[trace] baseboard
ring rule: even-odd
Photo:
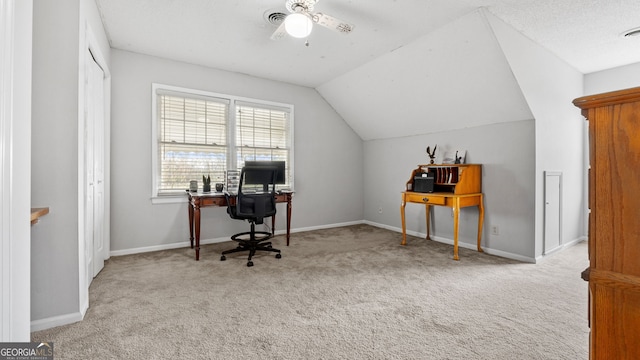
[[[341,223],[337,223],[308,227],[292,229],[291,233],[311,231],[325,229],[341,227],[348,226],[356,225],[365,223],[365,220],[360,220],[356,221],[346,222]],[[276,230],[276,235],[285,234],[287,230]]]
[[[366,220],[358,220],[356,221],[329,224],[307,227],[291,229],[291,233],[310,231],[332,228],[362,224],[366,224],[396,232],[401,233],[403,229]],[[118,256],[157,251],[188,247],[191,245],[189,241],[182,242],[121,250],[112,250],[109,256]],[[536,263],[540,261],[544,256],[536,258],[528,257],[487,247],[483,247],[484,252],[488,254],[523,262]],[[221,238],[205,239],[200,240],[202,245],[224,242],[229,241],[229,237],[219,237]],[[453,246],[453,239],[436,236],[431,236],[432,240]],[[567,243],[562,246],[564,248],[572,246],[586,239],[584,236]],[[406,233],[412,236],[426,238],[426,234],[413,231],[407,229]],[[476,250],[476,245],[463,242],[459,242],[459,247]],[[276,230],[275,234],[280,235],[285,234],[287,230]]]
[[[119,250],[113,250],[110,252],[110,256],[118,256],[127,255],[172,249],[190,247],[190,241],[183,241],[183,242],[135,248]],[[310,227],[291,229],[291,233],[317,230],[331,228],[361,224],[363,224],[363,220],[322,225]],[[210,239],[201,239],[199,244],[203,245],[223,242],[230,241],[229,236]],[[279,235],[286,234],[286,230],[276,230],[274,234]]]
[[[118,256],[127,255],[150,252],[166,250],[174,249],[179,248],[190,247],[190,241],[184,241],[182,242],[152,246],[118,250],[114,250],[110,251],[110,256]],[[230,241],[230,237],[219,237],[221,238],[205,239],[201,239],[199,244],[203,245],[223,242]]]
[[[568,248],[576,245],[581,242],[585,241],[589,238],[586,236],[581,236],[577,238],[559,246],[551,252],[547,254],[543,254],[535,258],[536,262],[537,263],[543,261],[560,252]]]
[[[50,328],[66,325],[81,321],[83,319],[83,315],[79,312],[51,317],[33,321],[31,321],[30,326],[31,332],[49,329]]]
[[[531,263],[536,263],[536,259],[534,258],[512,253],[494,249],[483,247],[484,252],[491,255],[502,257],[522,262]]]
[[[482,247],[483,251],[488,254],[506,258],[523,262],[533,263],[537,262],[535,258],[523,256],[518,254],[511,253],[486,247]],[[364,221],[366,224],[397,232],[402,233],[402,228],[394,227],[369,221]],[[453,245],[454,241],[452,239],[436,236],[431,236],[431,240],[450,245]],[[473,250],[477,250],[476,244],[471,244],[463,242],[458,243],[459,248],[464,248]],[[417,232],[415,231],[407,230],[405,234],[426,239],[426,234]]]

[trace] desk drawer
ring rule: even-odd
[[[227,206],[226,198],[223,196],[204,196],[199,198],[200,203],[200,207],[213,206]]]
[[[421,203],[437,205],[445,205],[446,197],[442,196],[433,195],[425,194],[417,194],[406,194],[406,201],[408,202],[417,203]]]

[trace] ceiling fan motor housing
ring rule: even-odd
[[[317,0],[287,0],[285,6],[288,11],[292,13],[301,12],[309,12],[313,11],[314,6],[317,2]]]

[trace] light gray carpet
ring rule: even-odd
[[[219,261],[220,252],[235,245],[231,243],[207,245],[201,251],[201,260],[196,263],[192,249],[179,249],[111,258],[90,287],[90,307],[83,322],[32,333],[32,341],[54,341],[56,359],[349,359],[588,359],[587,285],[579,275],[588,265],[586,243],[581,243],[553,256],[539,264],[526,264],[460,248],[460,262],[452,261],[452,246],[410,237],[407,246],[400,246],[401,234],[366,225],[346,227],[293,234],[290,247],[284,246],[284,236],[278,236],[273,244],[282,250],[282,259],[275,259],[273,254],[260,254],[254,258],[255,267],[246,267],[246,253],[233,254],[224,262]]]

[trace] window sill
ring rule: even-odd
[[[186,194],[179,193],[181,194],[176,193],[175,195],[167,195],[155,196],[151,197],[151,202],[153,205],[160,204],[184,203],[186,203],[188,200]]]

